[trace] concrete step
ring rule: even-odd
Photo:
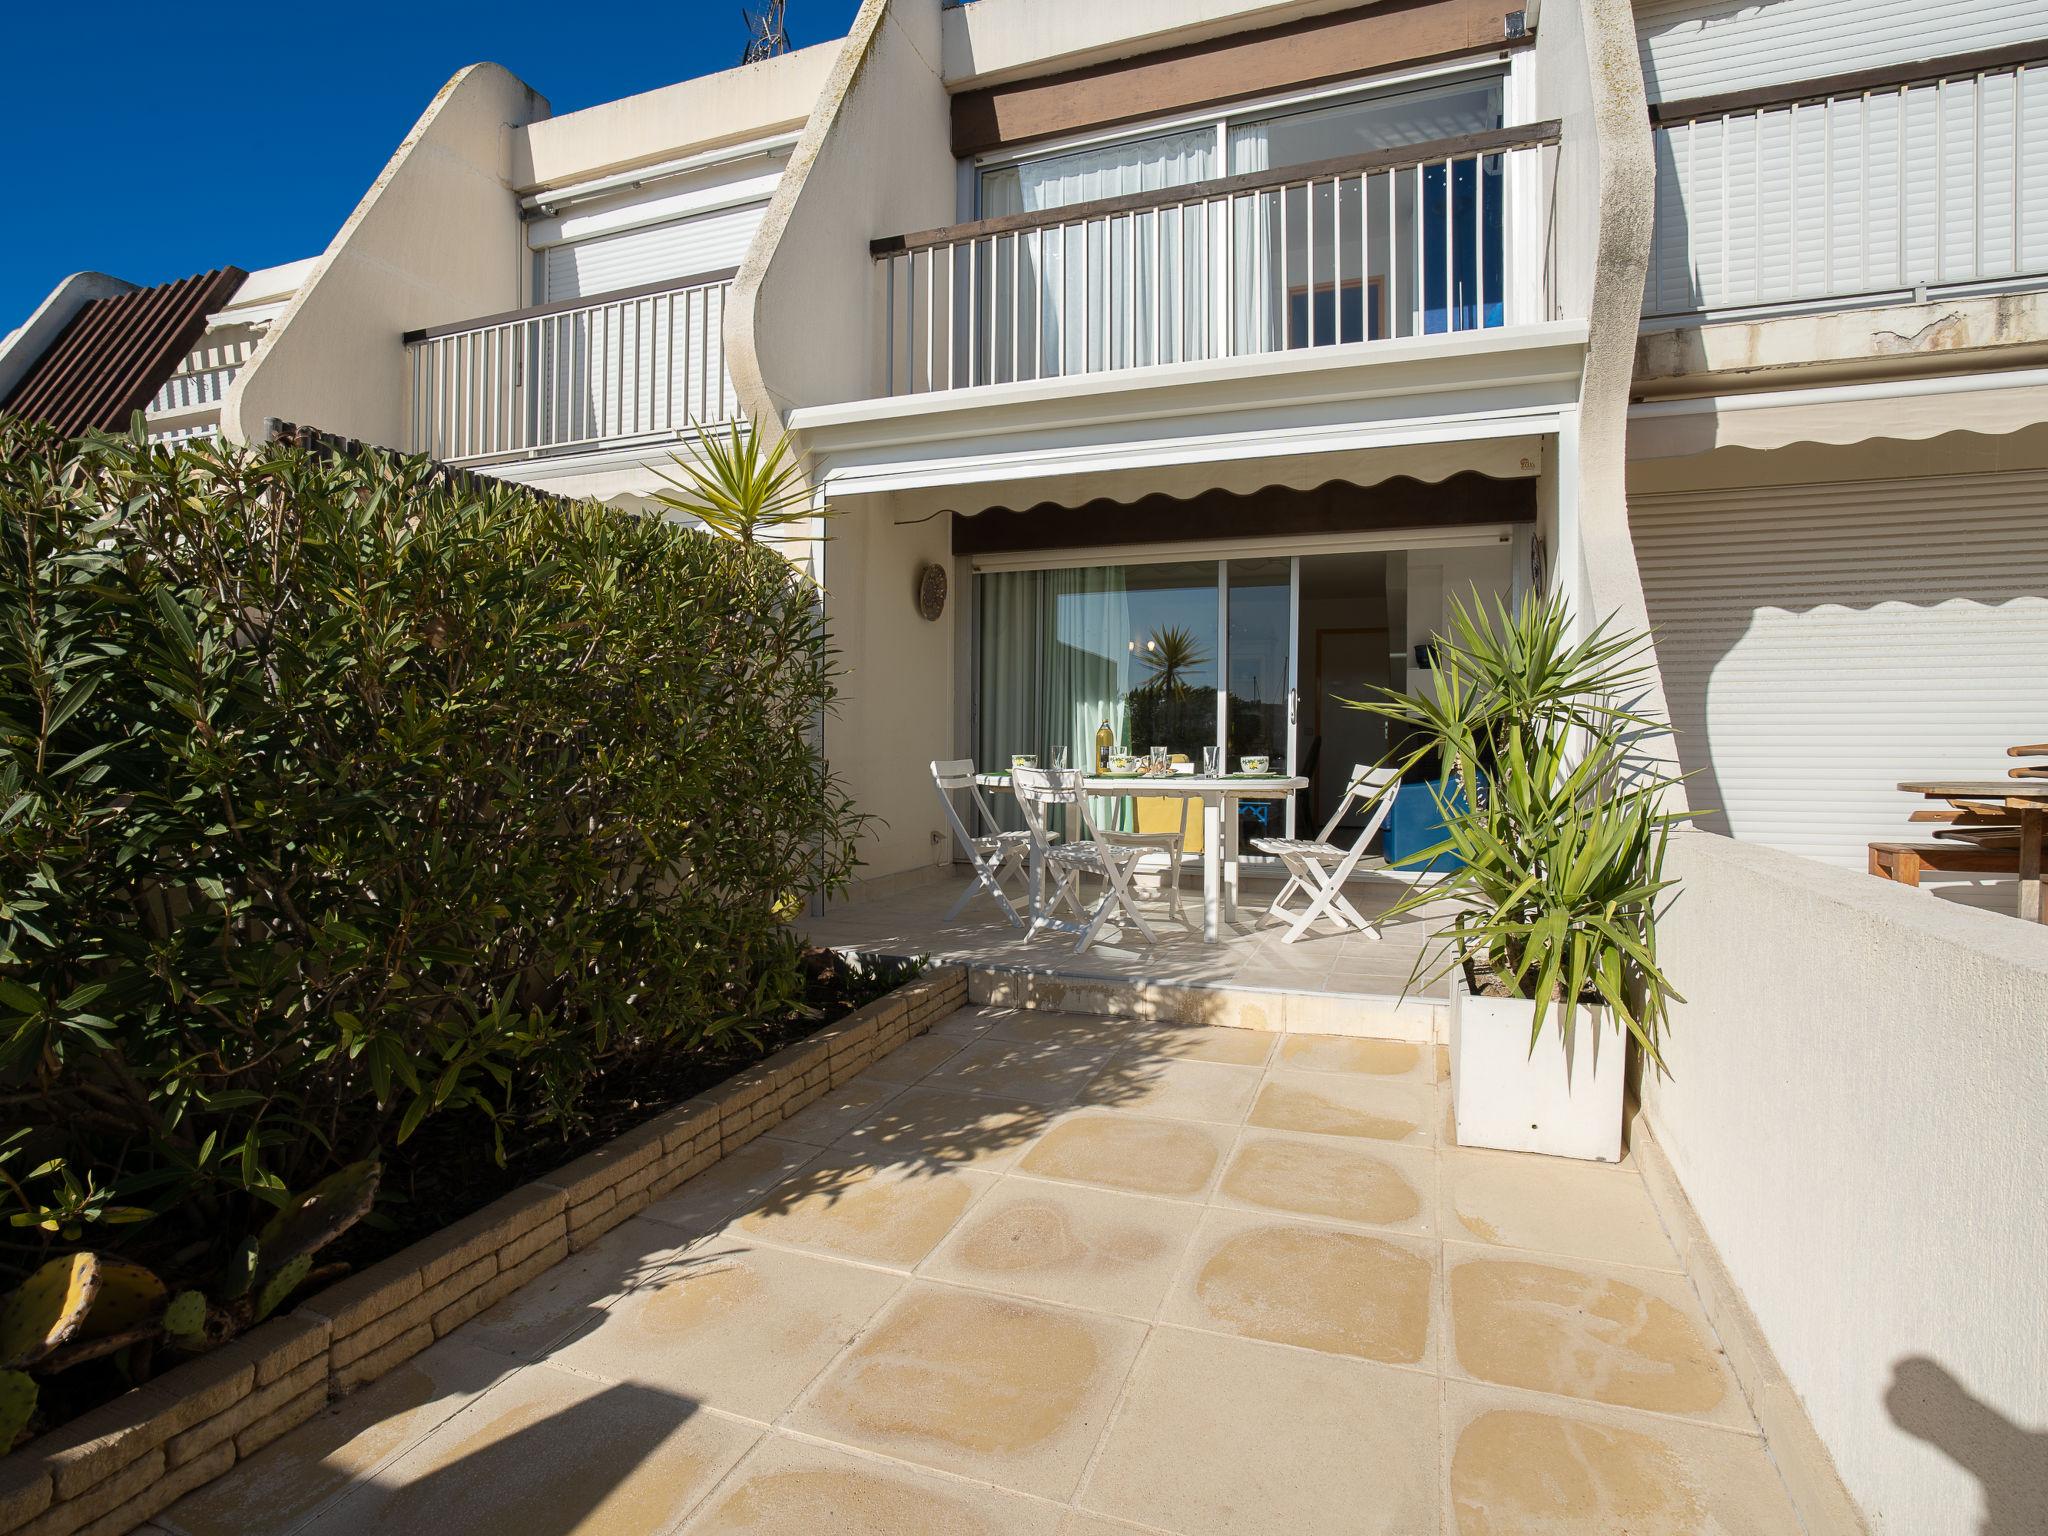
[[[1250,1029],[1268,1032],[1349,1036],[1433,1043],[1448,1039],[1448,1000],[1433,997],[1156,979],[1136,979],[1080,974],[1054,966],[1033,966],[968,960],[970,1001],[978,1004]],[[842,946],[842,954],[882,954],[855,946]]]

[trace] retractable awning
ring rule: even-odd
[[[1947,375],[1795,389],[1735,393],[1642,402],[1630,407],[1628,453],[1631,459],[1692,455],[1722,448],[1774,449],[1798,443],[1846,445],[1876,439],[1924,440],[1957,431],[1998,436],[2048,421],[2048,368]]]

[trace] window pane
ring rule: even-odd
[[[1233,127],[1230,133],[1231,171],[1237,174],[1358,155],[1407,144],[1499,128],[1503,122],[1502,81],[1496,78],[1382,93],[1325,108],[1295,113]]]
[[[1274,771],[1288,770],[1286,707],[1292,644],[1290,559],[1279,557],[1228,561],[1228,650],[1229,682],[1227,768],[1236,771],[1246,755],[1267,756]],[[1240,801],[1240,834],[1242,838],[1280,836],[1284,831],[1284,801]]]
[[[1053,208],[1210,179],[1215,174],[1216,144],[1214,128],[1200,129],[1088,148],[982,172],[980,181],[982,217],[996,217]]]
[[[1202,747],[1216,742],[1217,565],[1212,561],[991,573],[977,577],[978,664],[975,745],[977,764],[994,769],[1006,766],[1012,753],[1031,752],[1050,765],[1056,747],[1067,747],[1069,766],[1093,768],[1097,729],[1107,723],[1117,751],[1143,752],[1158,744],[1199,764]]]

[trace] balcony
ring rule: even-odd
[[[411,446],[447,463],[479,463],[678,438],[701,425],[730,421],[740,412],[726,368],[723,320],[732,272],[705,274],[438,327],[407,335]]]
[[[1497,130],[874,241],[887,346],[882,384],[886,396],[920,394],[1525,325],[1550,318],[1547,211],[1555,122]]]
[[[258,344],[258,333],[246,332],[202,339],[144,407],[150,441],[172,445],[214,439],[220,435],[220,412],[233,381],[248,364]]]
[[[1931,288],[1957,293],[2037,285],[2048,273],[2048,62],[2014,62],[2009,53],[1927,64],[1877,77],[1847,78],[1653,107],[1658,168],[1657,212],[1643,312],[1652,317],[1914,298]]]

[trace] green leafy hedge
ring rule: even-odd
[[[695,1041],[786,1013],[802,989],[798,956],[782,919],[850,875],[860,820],[814,751],[814,723],[834,697],[833,661],[807,584],[776,554],[673,525],[451,476],[423,461],[283,448],[168,451],[119,437],[68,444],[20,422],[0,422],[0,1200],[17,1206],[0,1238],[0,1269],[17,1272],[93,1227],[177,1211],[116,1246],[190,1271],[213,1236],[232,1242],[257,1207],[410,1133],[428,1114],[462,1112],[499,1137],[575,1118],[579,1083],[610,1054]]]

